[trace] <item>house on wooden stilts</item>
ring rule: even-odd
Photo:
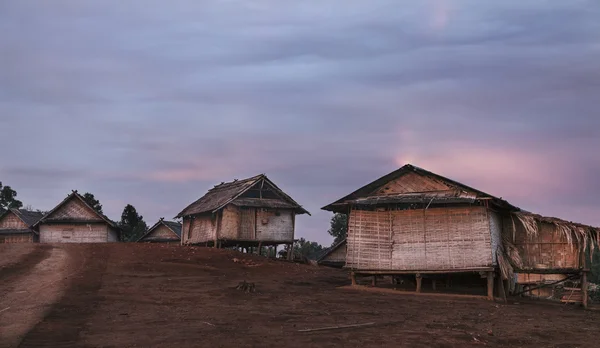
[[[99,243],[116,242],[120,240],[120,230],[117,224],[95,210],[84,201],[83,197],[75,190],[53,209],[45,215],[32,227],[39,232],[40,243]]]
[[[43,215],[41,212],[31,211],[23,209],[9,209],[0,216],[0,244],[5,243],[30,243],[37,242],[39,238],[38,233],[31,227],[40,220]]]
[[[348,214],[348,225],[346,267],[352,270],[353,285],[356,281],[355,275],[372,275],[374,280],[377,275],[415,275],[417,291],[421,292],[423,276],[435,278],[457,273],[478,273],[487,278],[487,296],[493,300],[494,279],[498,264],[497,253],[501,245],[502,215],[519,209],[501,199],[452,180],[411,165],[407,165],[322,208],[334,212]]]
[[[138,242],[153,243],[181,244],[181,238],[182,224],[177,222],[171,221],[166,221],[162,218],[153,226],[140,238],[139,238]]]
[[[263,174],[251,178],[219,184],[209,190],[207,194],[184,209],[176,218],[183,218],[182,244],[198,244],[211,245],[217,247],[251,247],[276,246],[282,244],[293,245],[294,239],[296,214],[310,214]]]

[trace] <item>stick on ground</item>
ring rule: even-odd
[[[300,330],[297,331],[299,332],[308,332],[323,331],[340,329],[351,328],[362,327],[375,325],[374,321],[371,323],[358,324],[350,325],[346,325],[330,327],[312,329]]]

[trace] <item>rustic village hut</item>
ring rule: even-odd
[[[95,210],[87,204],[83,198],[77,191],[74,191],[53,209],[41,218],[33,227],[35,229],[39,231],[40,243],[96,243],[117,242],[120,238],[120,230],[117,224]]]
[[[181,238],[182,224],[177,222],[171,221],[166,221],[162,217],[158,222],[147,231],[137,242],[158,243],[181,244]]]
[[[497,288],[499,293],[506,293],[515,276],[523,273],[532,274],[556,273],[560,274],[579,273],[584,281],[586,270],[582,256],[586,248],[598,246],[598,229],[553,218],[546,218],[523,211],[502,199],[415,166],[407,165],[361,188],[347,196],[323,208],[328,211],[349,214],[346,267],[352,270],[353,282],[356,274],[379,275],[416,274],[417,291],[421,291],[421,277],[439,274],[464,273],[478,272],[487,274],[488,297],[493,298],[494,278],[496,273],[505,283]]]
[[[297,214],[310,214],[263,174],[246,179],[220,184],[209,190],[207,194],[184,209],[176,218],[183,218],[182,244],[202,244],[225,247],[230,246],[249,247],[285,244],[292,245],[294,241],[295,225],[295,218]]]
[[[5,243],[32,243],[38,241],[38,234],[32,227],[43,215],[41,212],[31,211],[23,209],[9,209],[0,216],[0,244]]]
[[[406,165],[323,208],[328,211],[349,214],[346,267],[352,269],[353,281],[356,274],[386,275],[403,274],[416,274],[417,292],[421,289],[422,275],[478,272],[485,272],[488,279],[488,296],[492,296],[494,272],[498,265],[497,253],[501,245],[502,213],[519,210],[504,200],[444,177],[411,165]]]
[[[347,240],[345,239],[334,245],[328,249],[318,258],[317,262],[319,265],[331,267],[340,268],[344,267],[346,262],[347,246]]]

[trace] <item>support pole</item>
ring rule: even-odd
[[[432,287],[433,291],[436,291],[437,283],[436,285],[436,281],[434,278],[432,281]]]
[[[262,242],[263,241],[259,242],[258,247],[258,255],[261,256],[262,256]]]
[[[351,284],[354,286],[357,285],[356,279],[356,275],[355,272],[351,272],[350,276],[351,280]]]
[[[421,292],[422,286],[422,278],[421,274],[416,274],[416,292],[419,293]]]
[[[377,286],[377,276],[374,275],[372,278],[372,285],[373,287]]]
[[[507,301],[507,296],[505,291],[504,280],[503,281],[502,276],[499,272],[498,274],[497,281],[498,294],[503,300],[506,305]]]
[[[493,301],[494,299],[494,272],[487,272],[487,294],[488,300]]]
[[[288,245],[288,260],[291,261],[293,260],[293,243]]]
[[[582,276],[581,287],[582,285],[583,304],[583,306],[586,310],[588,307],[588,286],[587,275],[587,271],[583,271]]]

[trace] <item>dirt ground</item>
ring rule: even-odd
[[[583,311],[577,307],[541,302],[513,300],[507,305],[480,300],[384,293],[338,289],[349,283],[346,271],[277,261],[230,251],[168,245],[124,244],[51,246],[38,244],[17,250],[8,250],[12,245],[0,246],[0,347],[250,347],[460,347],[471,346],[502,347],[598,347],[600,327],[600,311]],[[300,330],[366,323],[374,323],[369,326],[335,330],[304,332]],[[254,282],[257,292],[248,293],[234,289],[242,281]]]

